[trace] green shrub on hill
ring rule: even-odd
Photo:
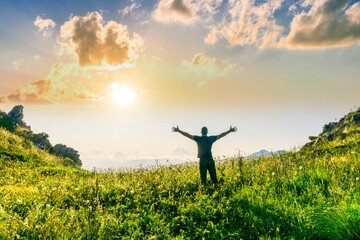
[[[3,128],[9,131],[13,131],[15,130],[15,126],[14,125],[7,116],[8,115],[0,110],[0,128]]]

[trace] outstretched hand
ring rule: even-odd
[[[236,132],[237,131],[237,127],[234,127],[230,126],[230,132]]]
[[[179,132],[179,130],[180,130],[178,126],[174,127],[172,129],[173,132]]]

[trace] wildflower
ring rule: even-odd
[[[300,165],[299,170],[302,170],[304,168],[301,166]]]
[[[272,175],[275,176],[275,172],[272,172]]]
[[[18,199],[17,200],[18,203],[22,203],[22,200]]]
[[[79,188],[75,188],[76,191],[80,189]]]
[[[129,192],[133,194],[135,192],[132,190]]]
[[[356,181],[359,181],[360,178],[358,177],[356,177]]]
[[[348,161],[346,160],[348,159],[343,159],[344,162]]]

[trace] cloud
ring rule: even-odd
[[[131,12],[135,9],[141,7],[141,4],[137,3],[132,3],[132,4],[128,6],[121,10],[119,10],[119,14],[120,13],[124,16],[125,16]]]
[[[295,12],[297,8],[296,4],[292,4],[288,9],[289,12]]]
[[[172,153],[172,155],[176,156],[187,157],[193,156],[189,151],[183,148],[176,148]]]
[[[173,152],[169,153],[148,154],[144,153],[134,152],[129,153],[117,152],[106,152],[96,151],[88,153],[81,153],[83,165],[82,167],[85,169],[92,170],[94,167],[102,169],[115,168],[121,169],[126,168],[139,168],[137,167],[149,168],[160,165],[181,164],[188,162],[188,159],[194,158],[195,154],[188,154],[189,152],[184,149],[179,149]]]
[[[276,48],[280,47],[293,49],[296,48],[321,49],[332,47],[347,46],[360,40],[360,2],[353,3],[349,0],[340,1],[338,0],[302,0],[295,3],[286,9],[289,16],[294,16],[289,26],[290,30],[288,35],[284,35],[284,27],[279,25],[274,16],[275,12],[279,10],[283,7],[284,0],[268,0],[262,3],[258,3],[253,0],[247,0],[241,1],[229,0],[227,7],[227,15],[220,23],[210,26],[208,34],[204,39],[205,43],[210,44],[214,44],[220,39],[226,39],[229,47],[237,45],[243,46],[248,45],[254,45],[260,48]]]
[[[316,0],[302,0],[301,2],[300,0],[300,5],[301,7],[305,7],[312,6]]]
[[[23,59],[16,59],[12,61],[12,63],[15,69],[18,70],[19,70],[22,65],[24,61]]]
[[[48,37],[52,35],[53,31],[53,30],[56,25],[54,21],[50,19],[42,19],[42,17],[41,16],[37,16],[34,22],[33,22],[36,27],[38,27],[39,31],[40,32],[42,33],[44,37]]]
[[[211,58],[207,57],[201,53],[196,53],[198,54],[195,54],[192,60],[191,65],[195,67],[204,67],[215,68],[215,64],[216,60],[215,58]]]
[[[35,92],[30,92],[29,90],[22,88],[23,89],[19,89],[21,88],[17,89],[6,97],[7,102],[21,103],[36,104],[50,104],[53,103],[44,98],[43,98]]]
[[[33,59],[38,60],[42,58],[37,54],[33,56]]]
[[[290,34],[285,38],[281,39],[280,45],[289,48],[299,48],[320,49],[332,47],[346,46],[360,40],[360,1],[350,6],[349,5],[350,1],[328,0],[316,0],[308,12],[303,12],[295,16],[290,25]],[[312,1],[305,2],[306,6],[311,5]]]
[[[74,64],[53,64],[51,71],[46,79],[30,82],[28,86],[16,89],[11,93],[0,98],[1,102],[27,103],[30,104],[50,104],[61,101],[87,100],[96,101],[102,100],[103,98],[95,95],[87,90],[78,82],[69,80],[70,76],[78,76],[82,77],[84,74],[78,66]]]
[[[4,103],[7,102],[7,97],[3,95],[0,95],[0,103]]]
[[[58,43],[60,46],[60,54],[65,53],[63,52],[74,54],[77,58],[80,66],[83,67],[87,66],[94,67],[100,67],[118,69],[124,67],[133,67],[140,51],[142,51],[144,43],[142,37],[134,32],[131,39],[126,26],[114,21],[110,21],[103,25],[103,20],[101,15],[96,11],[83,16],[73,16],[60,27],[60,35],[58,38]]]
[[[234,64],[229,64],[225,65],[221,70],[217,65],[217,62],[215,58],[211,58],[201,53],[196,53],[192,59],[191,61],[183,61],[183,66],[184,66],[189,70],[201,76],[203,80],[199,85],[200,86],[207,82],[208,80],[225,76],[234,69],[236,65]]]
[[[200,0],[196,1],[184,0],[161,0],[156,7],[152,14],[153,19],[159,22],[169,23],[172,22],[178,22],[186,24],[190,24],[196,21],[203,19],[207,20],[217,12],[217,8],[222,4],[223,0]]]
[[[261,48],[276,46],[281,33],[283,31],[283,27],[277,24],[274,18],[274,12],[280,8],[284,0],[272,0],[259,4],[252,0],[239,1],[231,0],[228,3],[228,10],[229,16],[225,17],[223,21],[216,25],[211,26],[209,34],[205,38],[205,43],[212,44],[216,42],[220,38],[225,38],[228,42],[228,46],[240,45],[241,46],[254,44]]]
[[[196,18],[194,14],[192,9],[190,7],[186,6],[183,0],[161,0],[152,15],[155,20],[161,22],[180,22],[188,24],[192,23],[195,19]]]

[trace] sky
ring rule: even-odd
[[[239,129],[213,145],[213,155],[222,158],[241,154],[245,155],[264,149],[271,151],[297,149],[308,141],[308,136],[319,135],[324,124],[339,119],[350,111],[356,109],[360,101],[360,2],[352,0],[300,0],[296,1],[274,0],[167,0],[49,1],[1,0],[0,8],[0,109],[7,112],[20,103],[24,106],[24,121],[36,132],[48,132],[52,144],[63,143],[79,151],[84,168],[123,168],[156,163],[196,161],[196,143],[170,130],[174,126],[198,136],[202,127],[207,125],[210,135],[217,135],[235,126]]]

